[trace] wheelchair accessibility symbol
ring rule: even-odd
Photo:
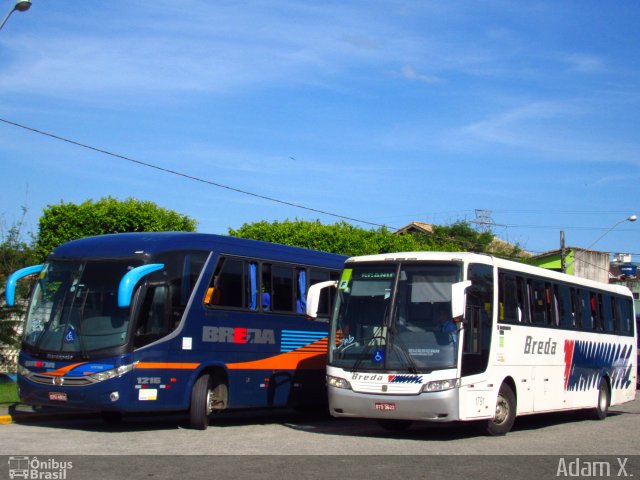
[[[384,360],[384,350],[375,350],[373,353],[373,359],[374,363],[382,363]]]

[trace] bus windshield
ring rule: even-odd
[[[356,264],[346,267],[338,287],[338,294],[331,324],[329,360],[330,365],[351,370],[387,370],[423,372],[456,367],[458,346],[458,329],[451,317],[451,286],[461,280],[462,269],[459,263],[439,263],[421,264],[401,263],[385,264]]]
[[[92,351],[124,345],[127,341],[128,326],[130,315],[130,307],[118,307],[118,286],[121,279],[129,270],[140,265],[141,261],[51,261],[46,264],[36,284],[27,315],[22,343],[33,350],[55,353],[82,354]]]

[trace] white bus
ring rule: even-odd
[[[355,257],[346,261],[340,281],[314,285],[309,292],[307,315],[316,318],[315,303],[322,288],[337,286],[336,304],[331,318],[327,375],[330,412],[333,416],[375,418],[385,428],[401,430],[417,420],[439,422],[482,420],[489,435],[506,435],[518,415],[577,409],[592,409],[595,419],[605,419],[609,406],[633,401],[636,393],[637,351],[632,293],[626,288],[588,280],[485,255],[466,253],[416,252]]]

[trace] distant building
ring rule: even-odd
[[[511,257],[526,258],[530,257],[531,254],[521,249],[517,246],[509,243],[498,238],[495,236],[489,245],[487,253]],[[409,224],[395,231],[394,234],[418,234],[429,235],[433,233],[434,229],[434,225],[422,222],[414,221]]]
[[[426,223],[414,221],[407,225],[395,231],[394,234],[402,234],[406,233],[415,234],[429,234],[433,233],[433,225]]]
[[[610,268],[610,283],[620,284],[626,286],[632,291],[634,299],[636,315],[640,315],[640,263],[632,262],[632,258],[630,254],[616,254]]]
[[[565,259],[566,273],[574,275],[578,277],[585,278],[605,283],[609,283],[609,272],[610,260],[609,253],[585,249],[577,247],[567,247],[565,250]],[[540,254],[530,258],[529,262],[533,265],[557,271],[562,271],[561,262],[561,250],[555,250]]]

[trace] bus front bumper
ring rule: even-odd
[[[459,420],[459,388],[436,392],[421,393],[416,395],[394,395],[357,393],[349,389],[330,387],[328,389],[330,414],[335,417],[354,417],[380,419],[415,420],[445,422]]]

